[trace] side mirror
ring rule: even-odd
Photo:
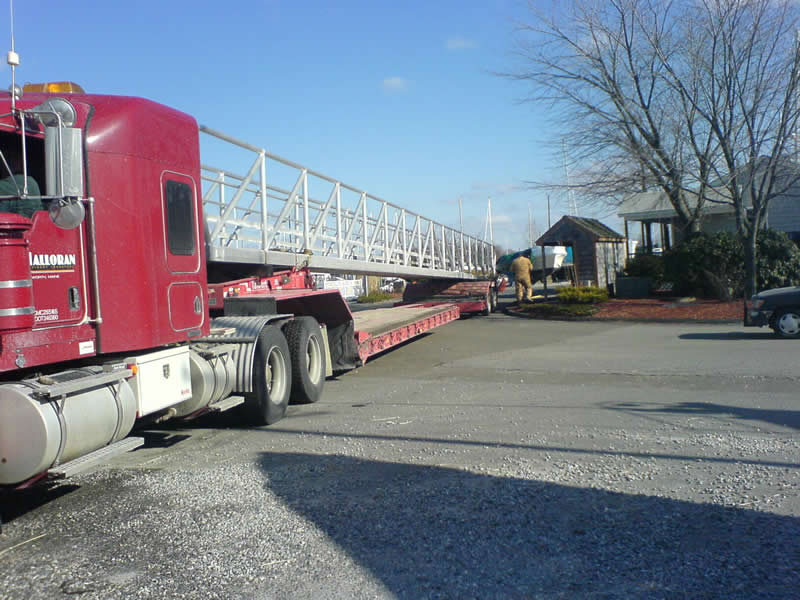
[[[45,132],[45,159],[47,190],[47,196],[82,197],[84,192],[83,181],[83,155],[82,132],[77,128],[68,128],[46,127]]]
[[[64,229],[73,229],[79,226],[85,217],[85,209],[81,201],[76,198],[62,198],[51,201],[49,209],[49,215],[52,222],[58,227]]]

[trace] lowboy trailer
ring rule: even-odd
[[[217,170],[210,181],[200,160],[199,127],[193,117],[146,99],[88,94],[73,84],[47,84],[25,93],[15,89],[0,101],[0,174],[11,191],[0,194],[0,488],[22,487],[88,470],[117,453],[137,448],[143,440],[129,434],[140,420],[188,419],[204,413],[239,407],[250,423],[267,426],[283,417],[288,402],[309,403],[319,400],[327,375],[361,366],[368,358],[470,311],[490,312],[496,303],[497,285],[491,278],[492,253],[486,244],[384,202],[378,210],[367,210],[371,196],[362,192],[356,209],[342,207],[340,193],[349,187],[335,180],[328,201],[316,201],[307,190],[312,171],[304,168],[291,191],[266,184],[263,151],[246,177]],[[311,266],[424,280],[409,284],[403,306],[352,313],[339,292],[312,288]],[[233,180],[239,188],[232,197],[212,198]],[[447,277],[445,288],[426,282],[426,273],[433,279]],[[247,237],[248,228],[256,228],[255,241]]]

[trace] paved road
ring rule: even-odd
[[[323,400],[313,406],[291,407],[286,419],[267,429],[242,428],[232,417],[199,423],[196,427],[146,431],[148,446],[44,495],[37,492],[2,500],[8,522],[0,539],[0,598],[637,598],[792,598],[800,587],[800,457],[797,359],[800,343],[775,339],[767,332],[731,326],[545,322],[498,315],[458,321],[373,360],[363,368],[327,382]]]

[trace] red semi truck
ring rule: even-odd
[[[288,402],[311,403],[319,398],[327,375],[359,366],[372,355],[458,317],[462,311],[489,312],[496,302],[496,285],[492,280],[410,284],[404,305],[353,314],[337,290],[314,290],[308,267],[300,265],[275,273],[263,262],[229,264],[207,260],[209,232],[204,213],[198,123],[189,115],[141,98],[86,94],[75,85],[56,85],[0,98],[0,178],[20,164],[12,193],[0,196],[0,487],[17,487],[86,470],[113,455],[137,447],[143,440],[128,436],[139,419],[186,418],[239,405],[252,424],[271,424],[283,416]],[[407,270],[416,275],[427,259],[420,249],[418,261]]]

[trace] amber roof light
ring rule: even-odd
[[[67,81],[62,81],[60,82],[36,83],[26,83],[23,87],[23,92],[36,93],[34,92],[57,93],[85,93],[85,90],[79,85],[73,82]]]

